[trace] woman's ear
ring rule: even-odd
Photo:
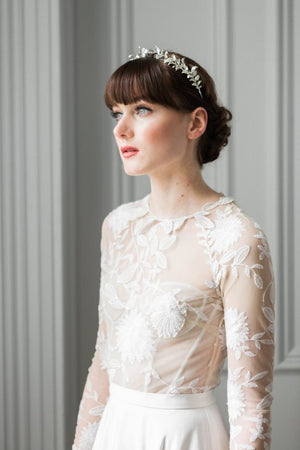
[[[198,138],[202,135],[204,134],[205,130],[206,130],[208,117],[207,112],[204,107],[197,107],[191,114],[191,118],[188,130],[188,138],[193,140]]]

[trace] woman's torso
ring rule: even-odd
[[[147,196],[141,200],[123,205],[109,214],[107,221],[110,237],[102,248],[101,310],[106,330],[98,339],[102,366],[108,370],[110,380],[122,386],[142,391],[166,393],[197,393],[213,389],[219,382],[219,376],[226,354],[222,281],[224,277],[224,265],[221,260],[227,257],[230,267],[230,252],[242,249],[250,226],[253,235],[253,222],[228,198],[222,197],[216,202],[208,204],[196,213],[176,219],[161,219],[154,216],[149,209]]]

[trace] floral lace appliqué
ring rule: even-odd
[[[227,250],[234,244],[239,240],[245,228],[240,217],[236,214],[227,215],[222,215],[216,219],[215,223],[210,236],[212,240],[211,251],[218,253],[222,253]]]
[[[247,315],[243,312],[239,313],[238,308],[225,308],[224,314],[224,318],[226,326],[226,339],[227,347],[235,352],[235,357],[238,361],[240,359],[242,352],[251,357],[256,355],[250,351],[249,346],[244,344],[249,340],[249,328],[247,322]]]
[[[178,301],[175,296],[171,293],[167,293],[157,298],[156,298],[152,308],[152,312],[150,316],[151,323],[159,337],[168,338],[175,337],[184,325],[185,319],[187,313],[187,309],[185,305],[180,305]]]
[[[78,450],[89,450],[91,449],[95,439],[99,425],[98,421],[93,423],[89,423],[86,427],[83,428],[79,444]]]
[[[121,355],[122,361],[129,361],[132,365],[136,362],[141,362],[142,360],[151,358],[154,348],[154,341],[152,332],[147,323],[145,316],[136,310],[132,310],[124,314],[117,327],[116,335],[117,337],[117,347]]]

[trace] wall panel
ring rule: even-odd
[[[62,199],[60,105],[61,101],[60,78],[60,19],[59,2],[43,0],[38,2],[30,0],[25,4],[20,0],[1,0],[1,78],[0,82],[1,154],[0,174],[1,178],[0,240],[1,246],[1,392],[0,410],[1,422],[0,447],[7,450],[23,449],[28,450],[63,448],[65,436],[64,423],[65,406],[64,397],[63,280],[62,259]]]
[[[281,100],[279,111],[280,124],[279,133],[281,145],[279,175],[280,184],[279,205],[279,216],[281,244],[280,263],[282,270],[279,274],[280,280],[280,293],[282,302],[278,327],[279,331],[279,366],[280,370],[291,369],[300,369],[300,334],[299,330],[300,314],[299,301],[297,301],[299,285],[299,255],[297,251],[299,247],[299,194],[297,189],[299,185],[299,161],[297,140],[299,144],[299,128],[296,124],[299,117],[297,98],[299,99],[299,91],[298,84],[300,57],[298,40],[299,34],[297,23],[299,23],[300,13],[298,2],[283,1],[281,5],[280,14],[281,42],[280,49],[282,58],[280,67],[281,83],[278,87],[278,92]]]

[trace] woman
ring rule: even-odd
[[[152,192],[141,200],[120,206],[109,214],[103,224],[99,327],[96,349],[81,402],[74,449],[110,450],[193,450],[270,449],[270,410],[272,395],[274,311],[272,266],[266,238],[261,229],[229,198],[215,191],[205,184],[200,170],[204,164],[216,159],[229,138],[231,113],[218,104],[213,80],[201,66],[180,54],[157,49],[142,49],[112,75],[106,86],[105,101],[116,121],[114,134],[127,175],[149,175]],[[219,376],[226,354],[228,358],[228,407],[230,426],[230,438],[226,431],[214,399],[213,390],[219,383]]]

